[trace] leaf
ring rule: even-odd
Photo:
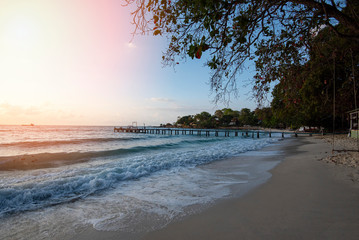
[[[155,24],[158,22],[159,18],[156,14],[153,18]]]
[[[193,59],[196,52],[196,47],[193,45],[192,44],[189,48],[188,53],[189,56]]]
[[[158,30],[155,30],[153,34],[154,36],[159,35],[161,35],[161,30],[157,29]]]
[[[209,45],[207,44],[203,44],[202,48],[204,52],[205,51],[209,49]]]
[[[200,59],[202,55],[202,47],[199,47],[197,51],[195,56],[196,56],[197,59]]]

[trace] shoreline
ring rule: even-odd
[[[156,226],[148,231],[143,231],[138,229],[134,231],[105,231],[97,230],[92,226],[88,227],[75,235],[68,238],[69,239],[85,240],[86,239],[141,239],[150,232],[165,228],[173,223],[185,221],[190,217],[204,212],[213,207],[230,199],[237,199],[256,189],[271,178],[270,170],[282,162],[285,147],[293,148],[296,143],[293,138],[291,139],[281,140],[275,143],[270,144],[259,150],[245,152],[240,155],[202,165],[195,167],[202,171],[206,172],[210,175],[213,174],[219,177],[217,183],[214,177],[213,185],[220,184],[226,184],[226,180],[220,180],[225,176],[231,183],[228,187],[229,193],[219,198],[214,198],[214,201],[203,204],[195,204],[187,206],[183,209],[183,213],[169,221],[163,226]],[[146,221],[141,221],[144,226],[152,225]]]
[[[296,148],[286,152],[284,161],[271,170],[272,176],[267,182],[239,198],[227,200],[212,207],[199,214],[191,216],[182,221],[173,223],[162,229],[146,234],[142,239],[271,239],[359,239],[359,188],[358,183],[351,180],[349,176],[351,169],[335,166],[320,160],[330,155],[331,150],[330,145],[318,138],[299,138],[300,143]]]
[[[289,239],[359,239],[359,182],[353,180],[350,176],[354,169],[327,163],[325,159],[331,156],[331,146],[319,137],[299,137],[273,147],[269,145],[268,149],[282,151],[279,155],[274,156],[279,163],[268,172],[272,176],[253,188],[245,189],[241,192],[234,193],[232,197],[220,199],[202,211],[172,222],[163,228],[145,233],[135,233],[99,231],[89,228],[69,239],[143,239],[147,240],[158,239]],[[273,161],[271,157],[264,154],[261,158]]]

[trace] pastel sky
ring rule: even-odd
[[[209,84],[209,69],[203,66],[206,55],[200,60],[187,59],[174,68],[162,68],[161,57],[167,43],[165,38],[149,36],[137,36],[131,41],[134,27],[131,23],[130,8],[122,6],[122,0],[0,0],[0,124],[26,124],[33,123],[39,125],[45,124],[68,125],[127,125],[135,121],[140,125],[157,125],[161,123],[175,122],[177,117],[207,111],[212,114],[215,110],[226,106],[213,104]],[[249,88],[242,87],[239,99],[233,99],[229,106],[234,109],[248,108],[254,109],[256,105],[250,99]],[[249,71],[241,76],[240,86],[246,85],[253,71]]]

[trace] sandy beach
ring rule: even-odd
[[[241,197],[233,199],[226,199],[198,214],[189,216],[180,221],[171,223],[162,229],[144,234],[137,235],[136,238],[149,240],[154,239],[359,239],[359,183],[357,179],[359,169],[349,164],[338,164],[330,160],[333,156],[331,151],[333,147],[327,137],[300,137],[287,143],[283,156],[284,160],[271,171],[272,176],[270,180]],[[102,232],[92,229],[88,230],[76,236],[76,239],[132,239],[134,235],[126,235],[115,232]],[[350,160],[345,153],[335,153],[335,159],[345,158]]]
[[[353,173],[357,173],[359,169],[331,164],[324,161],[318,161],[331,155],[331,145],[319,138],[298,138],[301,144],[288,150],[285,160],[271,171],[273,175],[269,181],[242,198],[226,201],[215,206],[200,214],[189,217],[183,221],[174,223],[163,229],[148,234],[142,239],[359,239],[359,193],[358,182],[352,179]]]

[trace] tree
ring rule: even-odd
[[[215,117],[211,116],[211,114],[207,112],[204,111],[199,114],[196,114],[194,118],[196,123],[197,123],[197,126],[201,128],[212,128],[216,127],[216,124]]]
[[[260,125],[264,127],[276,127],[276,123],[274,121],[272,110],[270,107],[267,107],[263,108],[259,108],[255,109],[254,113],[259,122]]]
[[[215,112],[219,111],[222,112],[222,116],[219,120],[220,125],[225,126],[229,126],[231,124],[235,123],[236,126],[240,123],[238,122],[239,112],[231,109],[232,108],[223,108],[222,110],[218,110]]]
[[[216,110],[214,114],[214,116],[218,118],[218,119],[222,118],[224,114],[222,110]]]
[[[274,88],[273,95],[272,108],[275,116],[288,126],[298,126],[302,125],[321,126],[328,128],[332,128],[333,112],[333,102],[335,98],[335,107],[334,112],[338,123],[342,122],[347,111],[357,108],[356,103],[359,101],[357,93],[359,88],[355,78],[359,73],[359,46],[348,39],[339,38],[330,28],[323,28],[313,40],[312,47],[309,53],[309,59],[304,65],[291,65],[279,80],[279,84]],[[340,127],[346,127],[342,125]]]
[[[226,101],[231,93],[236,93],[237,85],[236,78],[244,69],[247,60],[255,60],[257,73],[254,78],[254,89],[256,97],[260,102],[270,89],[269,84],[281,77],[289,66],[302,64],[307,61],[308,53],[312,46],[312,42],[317,32],[325,26],[329,27],[337,36],[358,44],[359,38],[359,19],[358,9],[359,2],[355,0],[288,0],[180,0],[124,0],[129,4],[136,4],[136,9],[133,13],[133,22],[137,33],[153,33],[153,35],[166,35],[169,40],[169,45],[163,56],[163,64],[168,65],[176,65],[179,60],[188,57],[200,59],[205,52],[207,60],[207,66],[212,70],[211,81],[211,88],[216,94],[215,101],[221,100]]]
[[[194,121],[193,116],[189,115],[181,117],[178,117],[178,119],[176,123],[177,125],[181,125],[183,127],[187,127],[191,126],[191,125]]]
[[[258,120],[256,118],[253,111],[252,113],[249,108],[244,108],[240,111],[239,116],[239,121],[241,124],[242,125],[249,125],[254,126],[258,124]]]
[[[221,125],[224,126],[229,126],[233,118],[233,116],[229,115],[223,115],[223,116],[220,121]]]
[[[235,111],[230,108],[223,108],[222,111],[224,115],[228,115],[233,117],[237,117],[239,116],[239,112],[237,111]]]

